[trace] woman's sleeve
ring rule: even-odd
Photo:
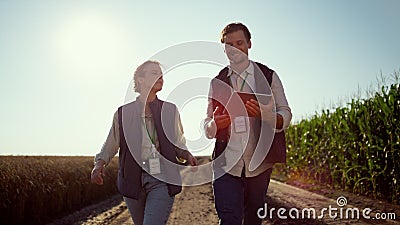
[[[175,130],[176,140],[174,144],[175,144],[176,148],[175,149],[176,154],[178,157],[182,157],[184,152],[187,151],[186,140],[184,136],[183,127],[181,121],[179,112],[177,108],[176,107],[175,120],[175,125],[176,123]]]
[[[105,161],[107,166],[110,163],[111,159],[115,156],[119,149],[119,132],[118,113],[116,112],[115,111],[114,115],[111,129],[110,130],[107,138],[102,147],[100,152],[95,156],[95,162],[101,159]]]

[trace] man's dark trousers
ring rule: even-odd
[[[242,171],[242,177],[237,177],[226,173],[222,176],[214,181],[213,184],[214,197],[215,205],[221,225],[261,225],[262,221],[257,215],[257,211],[259,208],[263,208],[266,200],[266,195],[272,171],[272,167],[259,175],[254,177],[245,177]]]

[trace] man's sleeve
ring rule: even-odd
[[[278,75],[277,75],[275,71],[273,74],[271,87],[275,102],[276,108],[276,112],[280,114],[283,118],[283,124],[282,129],[276,130],[276,132],[280,132],[288,128],[289,125],[292,118],[291,108],[289,107],[288,102],[286,98],[283,86],[281,81]]]

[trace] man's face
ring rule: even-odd
[[[156,92],[162,90],[163,84],[163,75],[161,69],[159,65],[154,63],[153,63],[146,65],[145,69],[144,67],[145,74],[144,76],[140,78],[139,82],[141,82],[141,89],[144,90],[151,90],[151,89]]]
[[[251,40],[247,41],[243,31],[239,30],[225,35],[224,39],[225,47],[225,52],[231,63],[240,63],[248,59],[248,51],[251,47]]]

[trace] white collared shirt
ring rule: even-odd
[[[228,76],[230,80],[234,90],[236,91],[251,92],[255,90],[255,83],[254,70],[254,66],[252,62],[250,60],[249,66],[240,74],[239,75],[241,79],[240,78],[241,81],[239,83],[235,76],[231,76],[234,75],[238,75],[237,74],[229,65],[228,70]],[[241,90],[241,86],[243,81],[245,81],[244,89],[245,87],[245,89]],[[247,87],[251,89],[251,90],[246,90],[246,86]]]

